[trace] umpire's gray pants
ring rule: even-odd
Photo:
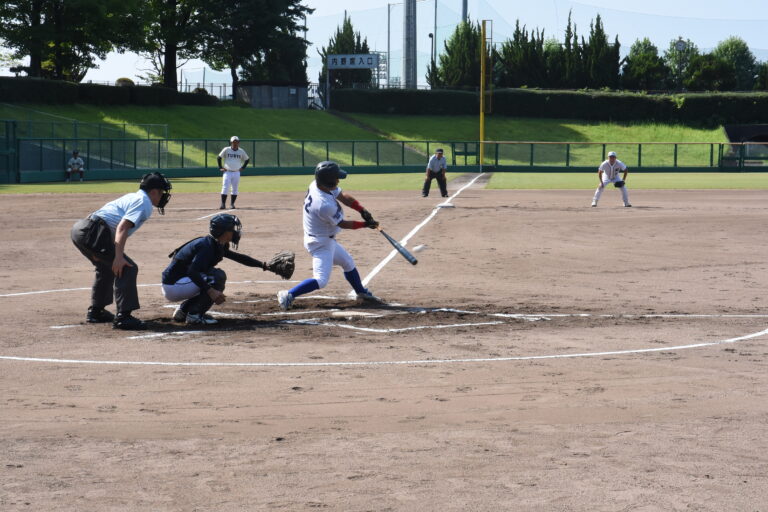
[[[95,277],[92,287],[91,305],[95,308],[102,308],[113,303],[113,295],[117,306],[117,312],[126,314],[140,308],[137,290],[137,284],[138,267],[132,259],[124,254],[126,260],[133,267],[125,266],[120,277],[116,277],[112,271],[112,265],[115,253],[114,242],[110,229],[102,219],[89,217],[76,222],[71,231],[71,238],[74,244],[80,251],[95,266]]]

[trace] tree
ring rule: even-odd
[[[631,47],[629,53],[624,62],[621,80],[623,88],[637,90],[656,90],[666,88],[669,71],[663,60],[658,54],[658,50],[647,37],[641,40],[636,40]]]
[[[142,23],[136,21],[141,11],[139,0],[18,0],[3,2],[0,6],[0,36],[14,51],[13,55],[18,58],[29,56],[30,62],[27,71],[28,75],[79,81],[88,70],[96,66],[95,58],[103,59],[109,51],[126,49],[138,39]]]
[[[700,54],[698,48],[690,39],[684,41],[680,38],[671,40],[668,48],[665,52],[663,58],[665,64],[670,71],[670,79],[675,86],[679,87],[683,84],[683,80],[690,74],[688,68],[692,59]],[[682,41],[684,49],[680,50],[677,47]]]
[[[613,45],[609,44],[599,13],[594,23],[590,23],[590,33],[588,41],[582,41],[582,55],[586,77],[586,86],[595,88],[604,87],[615,88],[618,84],[619,68],[620,64],[619,55],[620,46],[617,37]]]
[[[444,52],[440,54],[437,69],[434,74],[435,82],[429,84],[433,87],[456,88],[479,87],[480,73],[481,29],[479,23],[461,22],[450,37],[444,44]]]
[[[712,53],[716,57],[724,61],[729,62],[734,66],[735,70],[736,90],[751,90],[755,82],[755,75],[757,67],[757,62],[755,57],[744,40],[736,36],[725,39],[718,44]]]
[[[768,90],[768,62],[761,62],[756,67],[756,77],[755,82],[754,89],[762,91]]]
[[[683,83],[688,90],[697,91],[726,91],[733,90],[736,86],[735,68],[733,64],[725,61],[712,53],[694,56],[691,60],[688,66],[688,73]]]
[[[305,29],[298,22],[314,10],[301,5],[301,0],[214,0],[207,2],[206,8],[215,21],[202,37],[201,58],[215,70],[229,69],[235,91],[240,78],[239,69],[244,79],[281,82],[306,83],[306,50],[309,42],[298,34]]]
[[[319,76],[320,88],[325,87],[327,74],[326,59],[328,55],[341,54],[369,54],[367,39],[363,39],[359,32],[355,32],[350,18],[345,15],[342,25],[331,38],[327,47],[323,47],[318,52],[323,62],[323,67]],[[356,69],[352,70],[334,70],[331,76],[330,84],[332,88],[350,88],[357,84],[371,84],[373,76],[371,69]]]
[[[144,37],[133,49],[154,62],[155,73],[162,77],[162,84],[166,87],[176,89],[178,85],[177,71],[179,59],[190,59],[200,56],[203,32],[210,29],[213,21],[210,11],[205,8],[208,3],[204,0],[142,0],[146,19],[144,25]]]
[[[495,66],[494,81],[498,87],[518,87],[522,86],[537,87],[547,86],[547,75],[546,56],[544,50],[544,32],[532,32],[529,40],[529,34],[524,25],[521,30],[518,20],[512,39],[503,42],[499,51],[495,54],[494,59]]]

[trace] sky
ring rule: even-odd
[[[591,21],[600,14],[611,42],[617,35],[624,55],[635,40],[647,37],[663,52],[672,40],[680,36],[691,40],[703,51],[710,50],[727,37],[735,35],[745,40],[760,61],[768,61],[768,0],[731,0],[726,2],[708,0],[589,0],[468,0],[469,17],[473,20],[492,19],[494,44],[511,37],[517,19],[530,29],[543,29],[546,35],[562,40],[569,11],[580,35],[587,35]],[[308,50],[308,77],[310,82],[316,82],[322,65],[318,52],[329,40],[341,24],[346,9],[354,27],[367,41],[372,50],[386,52],[389,38],[391,77],[402,77],[403,9],[402,0],[305,0],[304,4],[316,10],[307,19],[308,39],[312,44]],[[438,54],[460,20],[462,0],[418,0],[417,5],[418,80],[423,86],[431,49],[430,32],[437,32]],[[113,83],[117,78],[126,76],[135,80],[149,64],[137,55],[112,53],[85,77],[85,81]],[[194,83],[203,81],[217,83],[230,82],[229,72],[214,72],[201,61],[194,60],[187,63],[180,71],[181,82]],[[437,21],[435,25],[435,5],[437,9]],[[0,74],[8,74],[8,70],[0,70]],[[389,10],[390,28],[387,23]]]

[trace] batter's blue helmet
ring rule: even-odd
[[[336,185],[336,179],[345,179],[347,175],[347,172],[341,169],[336,162],[330,161],[324,161],[319,163],[318,163],[315,169],[315,179],[318,184],[328,187],[332,187]]]

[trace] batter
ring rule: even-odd
[[[304,201],[303,212],[304,246],[312,257],[313,269],[313,278],[306,279],[291,289],[278,292],[277,297],[281,310],[288,310],[296,297],[324,288],[328,282],[334,265],[342,267],[345,277],[352,287],[358,298],[365,300],[379,302],[378,298],[368,289],[364,287],[354,261],[352,257],[336,239],[336,235],[343,229],[377,228],[378,224],[367,210],[363,208],[357,200],[348,194],[343,193],[338,185],[340,179],[345,179],[347,175],[334,161],[322,161],[315,168],[315,179],[310,185]],[[364,221],[344,220],[344,213],[341,203],[360,212]]]

